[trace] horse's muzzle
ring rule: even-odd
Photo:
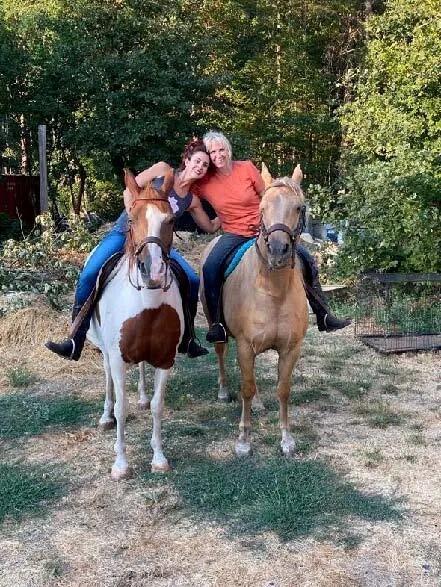
[[[157,266],[153,267],[151,263],[147,262],[139,262],[138,267],[140,271],[142,279],[146,288],[151,289],[157,289],[164,288],[166,279],[166,267],[164,262]]]
[[[268,260],[268,265],[271,270],[276,270],[291,266],[292,262],[292,243],[283,239],[271,238],[267,244]]]

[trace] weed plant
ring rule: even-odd
[[[31,385],[37,381],[37,376],[25,367],[17,367],[6,370],[6,376],[11,387],[16,388],[20,388],[27,387]]]

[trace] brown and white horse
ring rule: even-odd
[[[153,425],[151,444],[153,450],[152,471],[167,471],[169,466],[162,449],[161,422],[166,384],[184,329],[182,303],[177,283],[169,270],[168,257],[172,242],[174,218],[166,195],[173,180],[172,176],[166,178],[162,189],[158,191],[149,185],[141,190],[130,172],[125,173],[125,204],[129,217],[129,231],[125,254],[113,277],[106,287],[95,309],[87,337],[103,352],[106,381],[106,396],[103,414],[99,423],[104,427],[113,424],[115,415],[117,439],[114,447],[116,456],[110,475],[116,480],[126,477],[129,471],[124,433],[127,410],[126,387],[126,374],[128,366],[146,361],[155,367],[154,390],[151,406]]]
[[[280,407],[281,447],[284,454],[289,455],[295,450],[295,442],[289,431],[288,408],[292,372],[299,356],[302,342],[307,330],[308,320],[307,303],[302,280],[302,275],[295,256],[295,247],[300,234],[303,220],[304,198],[300,185],[303,175],[298,165],[291,176],[273,180],[265,166],[262,175],[266,188],[260,203],[261,219],[260,232],[255,246],[248,249],[239,265],[226,280],[223,289],[223,311],[228,330],[236,340],[238,360],[241,372],[242,415],[239,428],[240,432],[236,445],[236,454],[241,455],[250,454],[251,404],[257,390],[254,369],[255,357],[269,349],[275,349],[279,354],[277,393]],[[227,381],[224,360],[227,344],[216,344],[219,367],[219,399],[226,399]],[[214,245],[214,239],[205,252],[203,262]],[[204,306],[203,284],[201,284],[201,298]]]

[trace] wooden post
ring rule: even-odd
[[[39,156],[40,184],[40,212],[42,213],[48,210],[48,197],[47,174],[46,144],[46,125],[39,125],[38,128]]]

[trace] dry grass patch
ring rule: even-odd
[[[438,355],[426,355],[383,358],[353,340],[350,332],[320,335],[311,327],[293,384],[291,406],[293,430],[298,446],[297,458],[287,462],[279,456],[278,406],[275,397],[275,355],[270,352],[258,361],[258,381],[266,411],[253,415],[254,456],[249,461],[239,461],[232,455],[240,415],[239,403],[218,404],[214,353],[192,362],[180,356],[168,390],[164,423],[164,448],[175,469],[164,477],[149,473],[151,414],[136,411],[136,371],[131,376],[127,446],[135,477],[128,481],[114,484],[108,476],[113,457],[114,432],[98,433],[95,423],[100,414],[104,383],[100,357],[88,348],[79,364],[65,362],[45,350],[41,344],[49,334],[61,333],[68,316],[49,313],[38,340],[12,346],[10,338],[0,349],[8,368],[23,366],[38,378],[22,392],[13,392],[4,370],[1,374],[0,398],[12,416],[3,439],[4,461],[9,468],[19,463],[21,479],[38,470],[42,479],[62,484],[62,491],[53,499],[36,499],[34,508],[14,518],[9,504],[0,538],[1,586],[65,587],[167,587],[318,586],[424,585],[438,587],[440,576],[439,530],[441,482]],[[353,416],[357,406],[377,406],[379,402],[403,418],[398,425],[367,427],[371,412]],[[238,390],[239,378],[234,353],[230,352],[228,367],[234,392]],[[43,477],[43,467],[49,463],[62,473]],[[72,417],[79,406],[86,406],[83,416]],[[385,403],[386,385],[396,386]],[[29,410],[19,406],[27,393]],[[361,387],[359,398],[349,384]],[[66,414],[66,422],[54,418],[56,414]],[[64,400],[73,410],[60,408]]]

